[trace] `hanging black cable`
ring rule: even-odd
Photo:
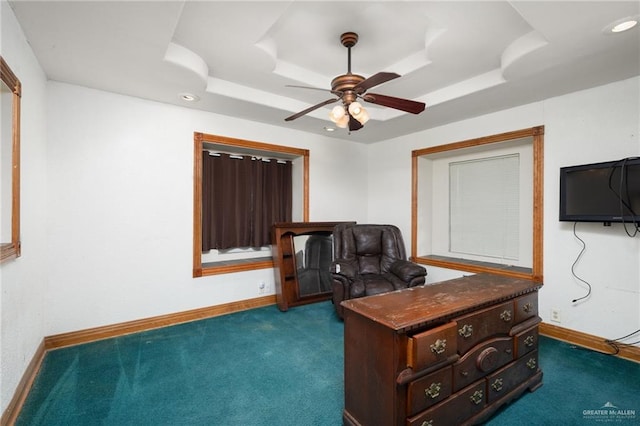
[[[574,237],[579,240],[582,244],[582,248],[580,252],[571,267],[571,271],[573,276],[580,281],[588,286],[588,291],[586,295],[582,297],[578,298],[572,300],[572,303],[577,303],[575,302],[588,298],[591,293],[591,285],[586,281],[579,277],[575,272],[575,267],[579,260],[583,254],[586,248],[586,243],[577,235],[576,230],[577,222],[574,222],[573,231]]]
[[[628,157],[619,161],[611,167],[608,182],[608,187],[615,195],[618,198],[620,207],[620,213],[624,229],[627,235],[633,238],[640,232],[640,224],[636,219],[637,216],[630,204],[631,200],[629,191],[628,170],[626,166],[628,161],[638,159],[638,157]],[[618,191],[615,190],[613,186],[613,175],[619,163],[620,165],[620,177],[618,183]],[[627,227],[627,223],[625,220],[625,211],[627,211],[631,214],[633,227],[633,231],[631,233]],[[626,202],[622,194],[626,195],[626,199],[630,202]]]
[[[609,355],[617,355],[620,351],[620,346],[624,346],[627,347],[635,345],[640,343],[640,341],[631,342],[627,343],[623,343],[622,340],[640,333],[640,329],[621,337],[614,339],[605,339],[605,343],[612,347],[614,349],[614,353]]]

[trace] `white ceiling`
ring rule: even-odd
[[[42,67],[49,79],[113,92],[366,143],[379,141],[467,118],[635,76],[640,74],[640,27],[623,33],[607,34],[605,28],[625,17],[640,17],[639,1],[532,1],[402,1],[382,2],[360,1],[144,1],[9,1]],[[326,91],[285,87],[294,84],[329,89],[332,78],[347,72],[347,49],[340,44],[340,34],[349,31],[358,32],[360,40],[352,49],[352,72],[368,77],[380,71],[398,72],[402,77],[371,89],[377,93],[425,102],[428,108],[418,116],[365,103],[372,119],[361,130],[350,133],[343,128],[328,134],[330,105],[288,123],[283,118],[335,96]],[[197,95],[201,100],[189,104],[178,97],[182,92]]]

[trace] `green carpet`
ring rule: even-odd
[[[330,301],[293,308],[284,314],[272,306],[48,352],[16,424],[21,425],[291,425],[340,426],[343,403],[343,325],[336,318]],[[540,338],[540,363],[544,373],[543,386],[534,393],[529,393],[499,412],[488,425],[567,425],[609,422],[640,424],[640,365],[577,348],[548,338]],[[607,402],[623,410],[638,412],[633,419],[630,415],[601,417],[583,413],[587,410],[600,410]]]

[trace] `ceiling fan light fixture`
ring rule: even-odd
[[[369,115],[365,108],[358,102],[352,102],[349,106],[349,114],[355,119],[363,125],[370,119]]]
[[[346,128],[349,122],[349,116],[348,114],[344,114],[340,119],[335,122],[336,126],[340,128]]]
[[[329,115],[330,119],[335,123],[336,123],[340,120],[346,115],[345,112],[345,108],[339,105],[334,107],[331,111]]]

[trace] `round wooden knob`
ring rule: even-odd
[[[498,360],[498,353],[497,349],[493,347],[489,347],[481,352],[478,357],[476,361],[477,368],[483,372],[487,372],[495,368],[497,364]]]

